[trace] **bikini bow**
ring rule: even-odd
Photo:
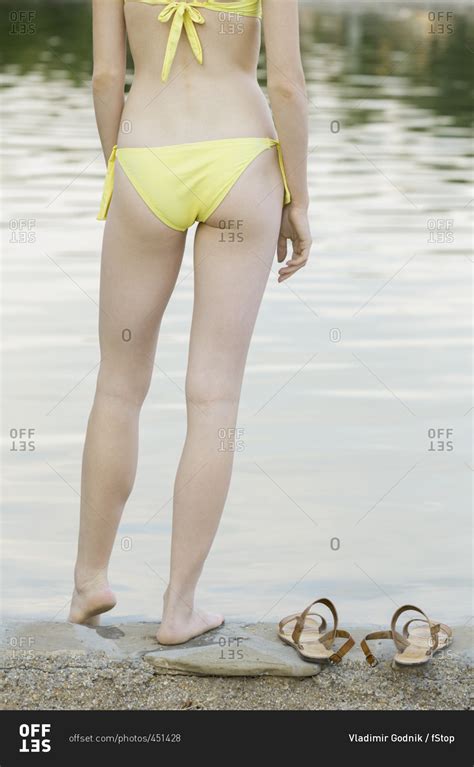
[[[202,64],[203,57],[201,44],[194,23],[201,24],[205,23],[205,19],[199,10],[192,3],[179,0],[168,3],[158,16],[159,21],[165,23],[172,19],[163,65],[161,77],[163,82],[167,81],[176,52],[178,43],[181,35],[183,24],[186,31],[187,37],[194,55],[198,62]]]

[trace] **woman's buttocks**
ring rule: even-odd
[[[163,23],[156,19],[164,6],[127,1],[125,8],[128,36],[135,68],[134,79],[124,108],[119,146],[130,146],[175,144],[221,138],[247,136],[276,136],[268,105],[255,77],[260,46],[260,22],[257,18],[201,9],[205,24],[194,24],[202,46],[203,64],[199,64],[192,51],[183,27],[167,82],[162,82],[161,74],[171,22]]]

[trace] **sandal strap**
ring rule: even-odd
[[[280,633],[282,630],[288,623],[297,618],[299,614],[295,613],[287,616],[280,620],[278,625]]]
[[[314,600],[297,618],[294,629],[292,633],[292,638],[295,643],[298,644],[303,631],[306,618],[310,613],[311,607],[317,604],[322,604],[329,608],[332,615],[334,623],[334,628],[320,639],[321,643],[326,639],[331,638],[332,642],[336,635],[338,620],[337,612],[333,603],[329,599],[321,598],[320,599]]]
[[[292,621],[297,619],[300,615],[300,613],[294,613],[282,619],[279,623],[279,631],[281,632],[286,625]],[[318,613],[310,612],[307,617],[314,616],[318,617],[321,621],[319,628],[321,632],[325,631],[327,627],[327,623],[324,617]]]
[[[354,645],[355,641],[348,631],[339,629],[336,629],[335,636],[339,638],[347,638],[347,641],[335,652],[330,656],[329,661],[336,664],[340,662],[342,659],[349,651]]]
[[[388,630],[384,631],[378,631],[367,634],[361,642],[361,648],[365,655],[366,659],[370,666],[376,666],[379,662],[377,658],[373,655],[367,643],[367,641],[378,639],[393,639],[392,632],[393,631]]]

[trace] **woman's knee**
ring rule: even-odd
[[[230,374],[217,374],[213,371],[205,370],[192,370],[187,373],[185,390],[187,402],[203,406],[207,406],[216,403],[223,403],[236,404],[239,400],[241,383],[240,376],[238,381]]]
[[[130,405],[141,407],[147,395],[151,380],[151,370],[146,366],[136,369],[131,366],[116,365],[102,362],[99,371],[97,383],[97,394],[118,399]]]

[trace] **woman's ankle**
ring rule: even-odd
[[[76,567],[74,574],[74,585],[77,592],[85,592],[93,590],[109,589],[107,571],[103,570],[94,570]]]
[[[194,590],[179,589],[169,585],[165,591],[163,597],[163,617],[170,621],[176,618],[182,619],[188,617],[193,613],[194,603]]]

